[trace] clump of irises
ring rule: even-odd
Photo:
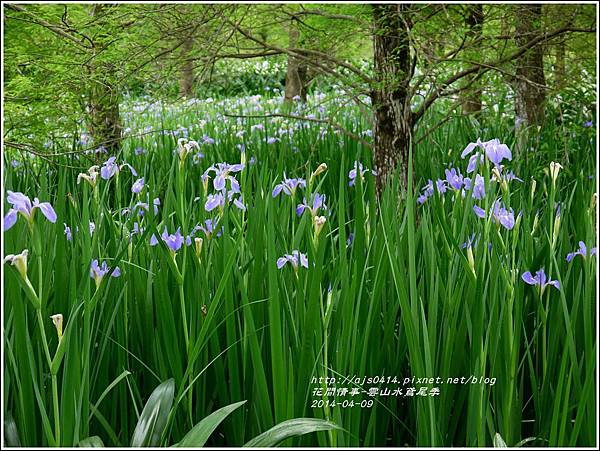
[[[502,143],[497,139],[483,142],[479,139],[475,142],[469,143],[460,155],[463,159],[475,150],[480,149],[469,158],[466,173],[471,174],[479,165],[483,165],[487,159],[493,165],[491,181],[500,183],[505,190],[507,182],[514,181],[524,182],[511,171],[504,172],[503,160],[512,160],[512,154],[507,145]],[[464,198],[468,192],[472,190],[472,197],[476,200],[480,200],[486,197],[484,177],[477,173],[474,178],[462,174],[458,168],[451,167],[444,170],[445,178],[436,180],[435,184],[430,178],[417,198],[417,204],[422,205],[437,191],[442,197],[446,192],[448,188],[459,194]]]

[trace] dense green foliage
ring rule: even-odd
[[[594,259],[578,257],[568,264],[564,258],[582,239],[590,248],[594,242],[595,133],[581,116],[567,126],[547,126],[526,154],[516,155],[507,167],[525,182],[510,181],[506,193],[490,178],[489,165],[480,168],[488,183],[483,205],[489,207],[497,196],[521,215],[512,231],[474,215],[471,200],[449,190],[444,196],[433,195],[422,207],[414,202],[426,178],[442,177],[448,164],[466,170],[460,154],[467,142],[495,137],[513,147],[510,121],[500,113],[476,127],[461,119],[438,129],[415,148],[415,193],[398,205],[392,187],[377,203],[371,173],[350,187],[348,173],[357,159],[370,168],[370,155],[356,141],[323,124],[275,118],[240,121],[222,113],[264,114],[279,107],[280,98],[254,97],[213,102],[198,101],[173,104],[132,102],[124,115],[132,133],[117,161],[132,164],[146,183],[141,194],[131,194],[134,178],[126,168],[109,180],[98,179],[97,187],[76,183],[78,173],[92,164],[93,155],[64,155],[51,167],[37,159],[23,159],[15,169],[5,160],[5,188],[52,202],[59,217],[55,225],[38,215],[31,233],[21,218],[5,236],[7,254],[29,249],[29,278],[42,295],[41,321],[52,354],[58,343],[49,316],[58,312],[65,315],[65,356],[57,373],[61,443],[68,446],[94,434],[110,445],[127,445],[146,399],[159,382],[174,378],[175,404],[161,443],[178,442],[194,424],[218,408],[244,399],[248,402],[223,421],[222,435],[211,438],[212,445],[239,445],[285,419],[303,416],[325,417],[349,431],[329,431],[298,443],[329,445],[417,444],[422,445],[490,445],[497,431],[509,445],[531,436],[537,445],[589,445],[595,441],[595,399]],[[23,444],[52,444],[54,435],[52,397],[36,313],[19,288],[17,271],[9,271],[5,281],[5,410],[11,413]],[[312,407],[312,376],[354,376],[496,377],[496,385],[442,385],[439,398],[372,398],[362,393],[355,401],[376,399],[372,408]],[[200,175],[213,163],[245,161],[247,166],[237,175],[246,212],[231,204],[208,213],[204,207],[207,194],[214,193],[212,178],[205,191]],[[185,236],[208,218],[216,218],[223,232],[205,239],[198,259],[192,246],[183,245],[173,263],[166,247],[148,245],[152,233],[180,229]],[[295,206],[315,191],[326,194],[327,221],[317,238],[308,211],[298,218]],[[562,285],[560,291],[550,287],[541,295],[521,280],[521,273],[542,268]],[[346,107],[333,118],[368,140],[368,126],[357,111]],[[93,258],[121,268],[120,278],[106,277],[97,291],[89,273]],[[270,195],[283,176],[305,178],[308,186],[291,197]],[[203,158],[189,154],[180,170],[177,139],[185,135],[200,142]],[[309,268],[276,267],[277,258],[296,249],[308,254]],[[138,201],[149,202],[159,197],[158,215],[127,213]],[[473,248],[475,275],[471,272],[464,243],[473,232],[480,236]],[[554,190],[547,169],[553,159],[563,164]],[[310,181],[312,172],[325,161],[328,170]],[[338,110],[333,101],[330,111],[305,110],[330,117]],[[556,223],[552,199],[560,203],[560,225]],[[71,228],[72,241],[66,239],[63,222]],[[135,221],[145,232],[132,235]],[[96,223],[90,236],[88,222]]]
[[[31,5],[5,9],[3,195],[4,216],[3,315],[5,444],[29,446],[490,446],[593,446],[596,442],[596,321],[597,243],[596,74],[595,34],[586,31],[595,19],[595,7],[545,6],[543,29],[566,24],[586,32],[565,35],[563,54],[558,39],[546,43],[545,125],[518,132],[515,121],[514,59],[476,75],[483,109],[476,115],[461,114],[461,90],[443,92],[415,123],[409,155],[408,187],[401,186],[398,172],[379,196],[373,162],[374,122],[370,93],[375,89],[370,5],[194,5],[185,4]],[[500,60],[515,51],[513,10],[501,5],[485,5],[481,43],[465,37],[466,5],[417,5],[411,31],[415,66],[406,107],[416,112],[447,78],[472,65]],[[282,100],[293,27],[299,32],[295,44],[312,57],[307,102]],[[116,100],[123,139],[113,155],[91,135],[92,110]],[[468,144],[498,138],[513,154],[497,163],[498,145],[483,159],[462,152]],[[184,62],[192,64],[193,96],[180,93]],[[552,283],[543,287],[531,280],[541,269]],[[192,36],[193,46],[185,51],[183,43]]]

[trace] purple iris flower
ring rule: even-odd
[[[144,228],[140,226],[138,222],[134,222],[131,234],[129,235],[132,236],[136,234],[141,234],[144,232]]]
[[[312,198],[312,204],[307,203],[306,198],[304,198],[304,203],[298,205],[296,211],[297,215],[301,216],[305,209],[308,209],[311,213],[312,216],[314,216],[318,213],[321,208],[325,209],[327,208],[325,204],[326,196],[318,193],[313,193]]]
[[[206,135],[204,135],[202,139],[202,144],[211,145],[212,145],[215,143],[215,139],[212,138]]]
[[[449,186],[458,191],[463,187],[464,181],[463,177],[460,173],[456,168],[445,169],[446,180]]]
[[[145,202],[138,202],[134,205],[133,210],[138,210],[138,214],[143,217],[144,211],[148,211],[149,208],[147,203]]]
[[[32,224],[36,210],[39,209],[42,213],[50,222],[55,223],[57,219],[57,216],[55,211],[49,202],[39,202],[39,198],[34,198],[33,202],[25,195],[19,192],[6,191],[8,192],[7,200],[12,206],[4,217],[3,220],[3,228],[5,231],[14,226],[18,218],[18,213],[20,213]]]
[[[177,252],[181,247],[184,241],[184,239],[181,233],[179,227],[174,234],[169,234],[167,230],[166,225],[161,236],[162,239],[173,253]],[[158,244],[158,240],[154,234],[153,234],[150,240],[150,245],[154,246]]]
[[[417,205],[421,205],[426,202],[427,199],[434,194],[434,187],[433,182],[430,178],[427,183],[422,189],[423,193],[417,197]]]
[[[427,184],[424,186],[423,190],[425,195],[428,197],[432,196],[434,193],[433,181],[430,179],[429,179]]]
[[[293,250],[291,254],[287,254],[277,259],[277,266],[280,270],[286,263],[290,263],[296,272],[299,266],[299,265],[308,268],[308,259],[306,255],[301,253],[297,250]]]
[[[64,231],[67,241],[72,241],[72,233],[70,227],[65,223],[63,223],[64,227]]]
[[[515,224],[515,220],[514,213],[513,209],[507,209],[497,200],[494,204],[493,211],[493,215],[494,219],[504,227],[509,230],[513,228]]]
[[[284,178],[282,182],[276,185],[272,192],[272,197],[274,198],[278,196],[282,192],[289,196],[294,196],[295,192],[298,187],[305,188],[306,186],[306,181],[300,178],[296,179],[287,178],[284,173]]]
[[[244,167],[244,165],[240,163],[231,165],[227,163],[218,163],[211,166],[206,170],[202,176],[203,183],[208,177],[209,172],[213,172],[214,176],[213,185],[215,190],[220,191],[224,190],[226,187],[226,181],[230,180],[231,191],[240,192],[239,184],[235,178],[230,173],[241,171]]]
[[[560,283],[556,280],[551,280],[547,277],[543,268],[536,272],[535,277],[528,271],[522,274],[522,280],[526,283],[530,285],[538,285],[540,288],[541,294],[549,284],[552,286],[559,290],[560,290]]]
[[[108,159],[102,166],[101,171],[101,177],[106,180],[110,179],[113,176],[118,172],[118,166],[116,163],[116,157],[113,156]]]
[[[479,237],[473,232],[471,236],[466,238],[468,239],[461,245],[461,249],[470,248],[476,246],[479,239]]]
[[[142,155],[146,153],[146,150],[144,149],[140,146],[139,146],[134,149],[134,152],[136,156]]]
[[[217,227],[218,222],[217,219],[208,219],[201,225],[197,225],[194,229],[193,234],[197,231],[201,231],[205,234],[207,238],[211,238],[215,232]],[[221,227],[221,229],[216,232],[216,237],[220,237],[225,227]]]
[[[586,245],[583,241],[579,241],[579,249],[575,251],[568,254],[566,258],[566,262],[571,262],[574,257],[578,255],[582,256],[584,259],[587,258],[588,254]],[[589,255],[590,257],[596,255],[597,253],[597,248],[593,246],[590,250]]]
[[[490,161],[496,165],[500,165],[501,161],[504,159],[512,160],[512,153],[506,144],[500,143],[499,139],[493,139],[489,141],[483,142],[478,137],[477,142],[468,144],[463,151],[460,158],[464,158],[476,148],[478,147],[484,150],[485,154],[489,161]],[[474,165],[470,160],[469,164],[474,170]]]
[[[15,159],[14,158],[11,162],[11,164],[12,168],[16,168],[20,165],[19,161],[18,161]]]
[[[131,189],[132,192],[138,194],[136,193],[140,193],[144,187],[144,177],[141,177],[135,181]]]
[[[126,162],[119,166],[116,162],[116,157],[113,156],[106,160],[102,166],[100,170],[101,177],[105,180],[107,180],[111,178],[119,172],[124,167],[128,167],[131,172],[134,176],[137,176],[137,173],[133,167]]]
[[[360,175],[361,180],[364,180],[364,174],[369,171],[369,169],[363,167],[362,163],[356,161],[355,160],[353,169],[350,170],[348,176],[350,180],[348,184],[349,186],[353,186],[355,183],[357,176]],[[374,171],[371,172],[375,175]]]
[[[137,202],[133,207],[133,211],[137,210],[139,215],[142,216],[144,215],[144,211],[148,211],[149,207],[148,203],[139,201],[141,202]],[[154,213],[156,216],[158,213],[158,206],[160,206],[160,199],[158,198],[153,199]]]
[[[584,127],[588,128],[593,126],[593,121],[587,121],[584,123]]]
[[[105,260],[100,267],[97,259],[92,261],[90,268],[90,275],[95,281],[97,287],[99,286],[104,276],[110,272],[111,277],[119,277],[121,274],[120,268],[117,265],[111,272],[111,268],[107,266],[106,260]]]
[[[507,182],[510,181],[515,180],[519,182],[523,183],[524,181],[516,176],[513,171],[509,171],[504,177],[504,178]]]
[[[280,141],[279,138],[273,137],[269,137],[267,140],[267,144],[273,144],[278,141]]]
[[[446,194],[444,193],[448,190],[447,189],[446,181],[442,179],[438,179],[437,181],[436,179],[436,188],[439,194]]]
[[[346,247],[347,247],[351,246],[354,240],[354,233],[350,232],[346,241]]]
[[[246,207],[241,200],[241,196],[235,198],[233,197],[236,193],[232,191],[225,192],[219,192],[215,194],[209,194],[205,203],[205,210],[209,212],[218,207],[220,208],[224,208],[226,197],[228,202],[233,201],[234,205],[240,210],[245,211]]]

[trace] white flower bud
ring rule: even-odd
[[[59,341],[62,339],[63,335],[63,315],[61,314],[55,314],[50,317],[52,320],[57,330],[57,333]]]

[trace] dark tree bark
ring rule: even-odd
[[[194,79],[193,70],[193,63],[190,58],[190,54],[193,48],[193,36],[188,36],[184,38],[181,49],[181,59],[182,61],[180,70],[179,91],[180,96],[189,98],[193,96],[193,83]]]
[[[88,111],[87,120],[90,134],[96,146],[103,146],[111,156],[118,152],[122,137],[122,129],[119,110],[120,92],[116,82],[117,78],[115,65],[109,62],[100,60],[101,53],[103,49],[102,40],[105,36],[100,36],[93,50],[93,54],[88,65]],[[105,12],[104,5],[96,4],[91,8],[90,15],[95,18],[101,17]]]
[[[564,38],[562,38],[556,43],[555,50],[555,56],[556,60],[555,69],[555,79],[556,89],[560,89],[564,86],[566,79],[566,68],[565,64],[566,54],[566,46]]]
[[[377,183],[377,191],[380,195],[394,169],[400,170],[400,183],[402,187],[407,187],[408,171],[408,156],[410,141],[413,129],[413,119],[410,102],[409,85],[412,74],[409,37],[409,5],[404,4],[373,5],[374,31],[374,54],[375,84],[371,92],[371,97],[374,114],[374,139],[373,148],[375,165],[378,172]]]
[[[307,96],[306,88],[307,76],[307,64],[302,60],[293,55],[288,55],[286,75],[285,83],[284,100],[287,104],[293,101],[294,97],[300,97],[301,101],[306,102]],[[289,47],[294,48],[298,47],[298,44],[300,33],[297,25],[295,19],[292,19],[289,30]]]
[[[476,80],[476,74],[465,77],[464,85],[469,86],[464,92],[461,103],[463,114],[477,114],[481,112],[482,106],[482,89],[480,85]],[[472,4],[467,6],[467,15],[465,19],[465,23],[467,27],[467,35],[470,40],[477,40],[481,37],[482,33],[484,19],[483,4]]]
[[[523,53],[516,61],[516,70],[515,89],[516,93],[515,104],[516,121],[518,128],[542,125],[544,120],[545,89],[545,78],[543,64],[543,45],[537,45]],[[516,34],[515,39],[518,48],[523,48],[530,41],[541,35],[542,4],[528,5],[515,5]]]

